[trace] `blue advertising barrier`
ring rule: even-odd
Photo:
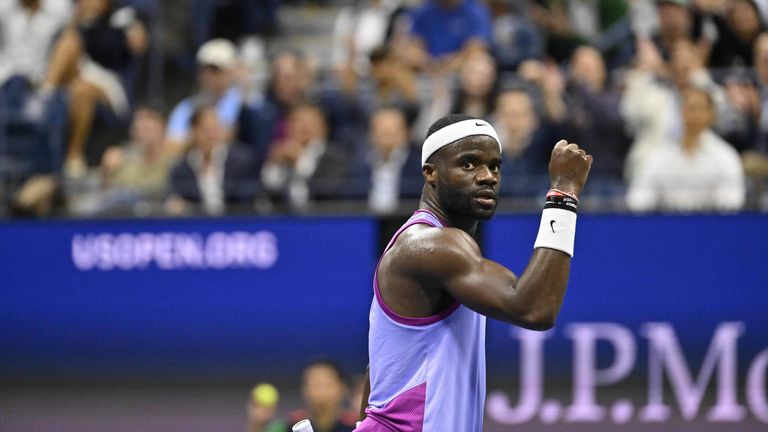
[[[272,373],[294,373],[314,355],[338,358],[362,370],[367,362],[367,323],[375,249],[375,222],[367,219],[256,219],[10,223],[0,226],[0,370],[5,374],[148,374],[153,375]]]
[[[768,416],[767,373],[768,355],[768,217],[747,215],[727,217],[658,217],[596,216],[580,217],[568,291],[556,327],[547,333],[527,332],[499,322],[491,322],[488,331],[489,376],[517,375],[518,379],[505,383],[489,381],[487,412],[492,424],[513,425],[534,421],[544,423],[615,423],[658,424],[677,418],[684,423],[694,422],[697,430],[710,430],[712,424],[726,425],[719,430],[767,430]],[[485,240],[485,255],[521,273],[528,260],[538,227],[538,217],[499,217],[488,223]]]
[[[314,356],[330,356],[354,371],[366,365],[367,321],[378,235],[376,221],[366,218],[265,219],[8,222],[0,227],[0,377],[81,376],[236,376],[245,374],[294,379],[299,368]],[[503,323],[488,321],[489,394],[487,409],[489,430],[500,430],[524,423],[616,423],[656,424],[675,420],[728,425],[724,430],[761,430],[768,422],[768,217],[747,215],[722,217],[580,216],[570,284],[556,328],[546,333],[528,332]],[[539,216],[498,216],[483,226],[485,255],[521,273],[530,256]]]

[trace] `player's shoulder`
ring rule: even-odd
[[[421,224],[416,224],[404,230],[396,240],[391,252],[391,259],[405,268],[410,268],[427,271],[434,267],[443,269],[451,265],[460,266],[464,262],[480,254],[479,247],[473,238],[467,233],[457,228],[443,227],[437,227]]]

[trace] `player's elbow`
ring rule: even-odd
[[[523,319],[518,321],[516,324],[526,329],[538,331],[545,331],[554,327],[556,320],[556,314],[547,312],[533,312],[523,317]]]

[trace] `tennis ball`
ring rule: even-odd
[[[274,407],[277,403],[279,399],[279,394],[276,388],[272,385],[268,383],[263,383],[254,387],[251,394],[252,400],[261,405],[269,408]]]

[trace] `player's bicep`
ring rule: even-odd
[[[518,311],[514,310],[514,298],[515,292],[514,287],[517,277],[508,269],[493,261],[480,257],[474,257],[474,261],[460,272],[455,272],[443,282],[445,289],[457,300],[464,305],[477,312],[490,317],[502,320],[509,321],[511,316],[517,315]]]

